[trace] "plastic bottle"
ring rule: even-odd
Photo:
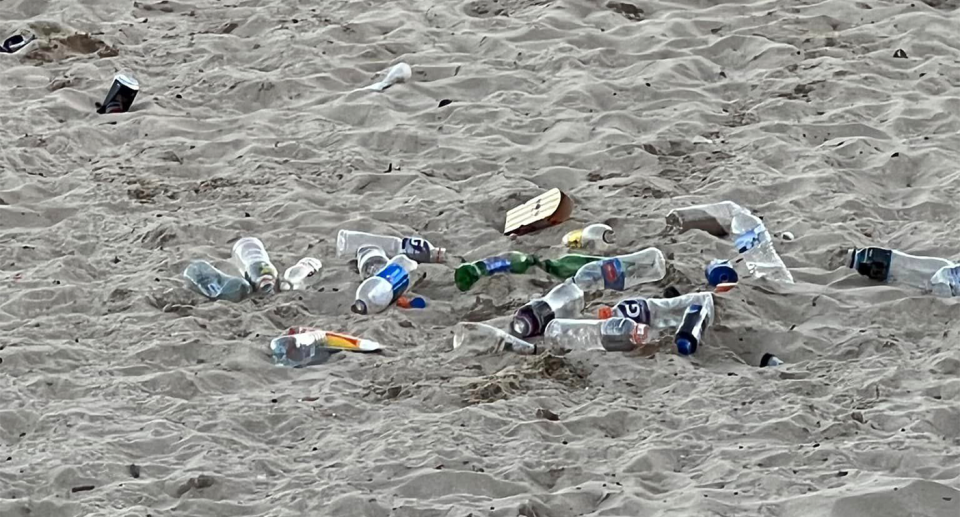
[[[706,292],[702,293],[691,293],[671,298],[649,298],[637,297],[620,300],[614,307],[602,306],[598,308],[598,318],[603,319],[614,317],[621,317],[628,318],[638,323],[644,324],[656,329],[675,328],[682,322],[686,310],[692,305],[699,305],[709,307],[712,312],[713,302],[712,293]]]
[[[603,224],[591,224],[584,228],[572,231],[565,234],[562,241],[564,245],[570,248],[601,251],[609,250],[615,243],[615,232],[610,226]]]
[[[567,281],[553,288],[545,297],[532,300],[516,311],[511,326],[511,330],[514,335],[525,338],[542,335],[547,324],[555,318],[573,318],[579,315],[584,307],[584,292],[573,282]]]
[[[608,258],[585,265],[574,275],[574,282],[585,291],[594,291],[603,289],[624,290],[643,283],[654,282],[663,279],[666,273],[666,263],[662,252],[656,248],[648,248],[631,254]]]
[[[482,353],[492,353],[509,352],[526,355],[537,354],[537,346],[497,328],[482,323],[462,322],[456,326],[453,341],[453,350],[460,350],[466,348],[475,348]]]
[[[340,230],[337,239],[337,257],[354,256],[362,245],[372,245],[380,247],[388,256],[393,257],[403,254],[415,261],[421,263],[438,263],[443,262],[446,254],[444,248],[436,248],[425,239],[414,237],[393,237],[346,230]]]
[[[611,318],[603,320],[573,319],[554,319],[547,324],[544,334],[545,343],[551,348],[556,350],[593,349],[601,349],[612,352],[624,352],[631,351],[649,341],[649,327],[627,318]]]
[[[603,257],[577,254],[569,254],[557,259],[540,260],[538,265],[546,272],[558,278],[565,280],[572,277],[585,265],[596,261],[603,260]]]
[[[270,344],[271,352],[275,364],[291,367],[301,367],[326,362],[333,354],[341,351],[374,352],[382,349],[381,345],[377,342],[342,334],[315,329],[298,329],[306,332],[294,334],[286,334],[272,340]]]
[[[955,265],[948,260],[934,257],[917,256],[904,253],[899,251],[876,247],[860,248],[849,249],[849,267],[857,271],[860,275],[865,276],[874,280],[891,284],[901,284],[921,289],[932,290],[932,277],[942,269]]]
[[[383,249],[375,245],[363,245],[358,248],[356,253],[357,261],[357,267],[362,279],[366,279],[372,276],[382,269],[387,263],[389,259]]]
[[[960,265],[954,265],[952,266],[944,266],[934,274],[931,280],[932,291],[935,295],[945,297],[960,297]]]
[[[693,304],[688,307],[678,328],[675,337],[675,341],[678,351],[681,355],[690,355],[695,353],[701,342],[704,333],[709,325],[712,314],[712,307],[709,308],[703,305]]]
[[[361,283],[356,292],[355,302],[351,308],[356,314],[370,314],[382,312],[392,304],[414,284],[420,275],[417,270],[418,266],[417,262],[404,255],[397,255],[388,262],[375,276],[368,278]]]
[[[225,300],[233,302],[240,302],[251,294],[253,290],[252,286],[246,279],[224,273],[205,260],[193,260],[182,273],[190,289],[210,299],[219,300]]]
[[[307,279],[316,275],[322,269],[322,264],[320,260],[312,257],[304,257],[297,264],[286,269],[281,280],[280,285],[280,291],[299,290],[304,288]]]
[[[253,286],[255,291],[265,293],[270,293],[274,291],[278,275],[277,269],[271,262],[263,244],[258,238],[252,237],[240,238],[234,245],[232,253],[235,264],[243,272],[245,277]]]
[[[784,362],[774,355],[770,353],[765,353],[762,357],[759,364],[760,367],[774,367],[782,365]]]
[[[462,291],[467,291],[482,277],[506,272],[518,274],[523,274],[538,263],[537,257],[519,252],[511,252],[500,255],[486,258],[475,262],[462,264],[456,268],[454,276],[457,287]]]
[[[774,248],[772,238],[762,222],[751,215],[750,217],[759,221],[758,225],[742,233],[738,234],[735,240],[735,246],[743,258],[749,272],[755,278],[767,278],[773,281],[788,283],[794,283],[793,277]]]

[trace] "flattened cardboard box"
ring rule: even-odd
[[[569,218],[572,213],[573,207],[573,200],[556,187],[540,195],[509,211],[506,218],[504,229],[504,234],[524,234],[561,223]]]

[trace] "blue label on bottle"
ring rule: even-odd
[[[646,300],[642,298],[621,300],[614,308],[622,317],[630,319],[637,323],[650,325],[650,311],[649,306]]]
[[[761,224],[754,228],[743,233],[735,238],[735,245],[739,253],[743,253],[755,247],[763,242],[766,231],[764,226]]]
[[[483,260],[485,266],[488,274],[493,274],[508,271],[511,269],[511,264],[508,259],[501,257],[490,257]]]
[[[623,265],[619,258],[613,258],[605,259],[600,263],[601,273],[603,277],[605,289],[625,290],[625,277]]]
[[[378,277],[383,278],[390,282],[393,292],[393,302],[408,289],[410,282],[409,274],[401,265],[393,263],[386,266],[377,273]]]
[[[414,261],[421,263],[429,263],[431,259],[431,245],[424,239],[407,237],[402,239],[402,245],[403,253]]]

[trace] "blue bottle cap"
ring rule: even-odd
[[[697,347],[695,343],[686,338],[678,337],[676,340],[676,344],[680,355],[691,355],[696,352]]]
[[[427,304],[425,299],[421,297],[417,296],[409,299],[409,304],[410,308],[418,309],[422,309],[426,308]]]
[[[724,283],[737,283],[739,279],[736,271],[728,260],[712,260],[706,267],[705,272],[706,280],[710,286],[715,287]]]

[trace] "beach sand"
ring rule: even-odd
[[[25,29],[39,38],[15,55],[0,54],[0,460],[0,513],[3,517],[146,516],[716,516],[957,517],[960,513],[960,303],[862,279],[844,266],[846,248],[873,244],[960,260],[960,10],[958,1],[609,1],[314,2],[267,0],[2,0],[0,38]],[[732,252],[730,242],[698,231],[677,235],[665,230],[664,216],[671,208],[730,199],[762,215],[797,283],[748,282],[717,298],[718,320],[695,357],[679,357],[670,345],[623,355],[588,352],[531,357],[450,352],[456,321],[485,321],[504,327],[511,312],[555,283],[543,274],[489,278],[464,295],[455,289],[449,265],[424,265],[428,278],[417,289],[431,307],[362,317],[349,312],[359,276],[334,254],[338,229],[420,235],[449,250],[454,263],[512,249],[559,257],[564,232],[596,221],[614,226],[620,253],[657,245],[670,259],[667,279],[629,292],[655,296],[670,284],[685,292],[703,288],[703,264]],[[258,235],[282,268],[309,254],[324,261],[322,277],[307,290],[231,304],[209,302],[185,290],[180,275],[190,258],[204,258],[227,268],[232,241]],[[293,324],[317,326],[374,338],[390,349],[384,355],[343,355],[328,364],[297,370],[274,367],[265,351],[270,339]],[[516,239],[501,235],[505,211],[555,186],[576,201],[570,222]],[[132,72],[144,87],[130,114],[94,114],[117,72]],[[413,66],[413,79],[380,93],[352,91],[377,81],[376,73],[402,61]],[[776,369],[756,367],[765,351],[788,363]],[[587,314],[622,295],[608,293],[589,302]]]

